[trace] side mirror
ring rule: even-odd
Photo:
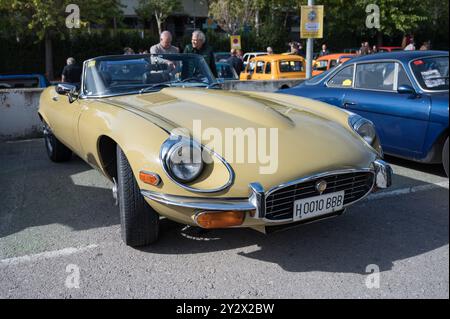
[[[68,96],[70,104],[71,103],[72,103],[77,99],[78,95],[78,93],[77,86],[72,84],[62,83],[60,84],[58,84],[55,89],[56,93],[60,95],[64,95]]]
[[[408,85],[402,85],[398,87],[397,92],[400,94],[404,94],[415,95],[417,94],[414,88]]]
[[[75,85],[64,83],[61,83],[60,85],[59,83],[55,89],[56,91],[59,95],[68,95],[71,93],[76,93],[77,89]]]

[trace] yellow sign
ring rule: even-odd
[[[241,49],[241,39],[240,35],[235,35],[237,36],[230,36],[231,49]]]
[[[300,38],[323,38],[323,26],[324,10],[324,6],[301,6],[301,19],[300,34]]]

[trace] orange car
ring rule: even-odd
[[[316,76],[340,64],[349,60],[353,57],[357,55],[355,54],[343,53],[338,53],[336,54],[331,54],[324,56],[318,58],[314,63],[312,75]]]
[[[291,55],[271,54],[273,55],[258,56],[250,60],[245,69],[240,75],[240,80],[244,81],[249,80],[272,80],[305,78],[305,60],[301,56]]]

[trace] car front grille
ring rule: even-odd
[[[316,189],[316,183],[322,181],[326,181],[328,186],[326,190],[322,193],[323,195],[341,191],[345,191],[344,202],[345,206],[361,199],[371,191],[374,184],[374,174],[371,172],[351,172],[353,173],[336,174],[318,178],[280,188],[268,194],[266,198],[266,219],[276,221],[293,219],[293,204],[297,200],[321,195]]]

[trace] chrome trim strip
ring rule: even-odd
[[[242,211],[255,210],[255,207],[249,202],[248,198],[234,198],[236,199],[228,198],[201,198],[172,195],[164,194],[146,190],[142,190],[141,194],[145,197],[163,204],[172,205],[176,206],[202,210],[209,210],[226,211],[233,210]]]
[[[369,168],[365,169],[347,169],[335,171],[331,171],[318,174],[309,176],[304,178],[297,179],[284,184],[281,184],[272,188],[267,192],[266,191],[266,196],[270,195],[274,192],[280,189],[297,184],[307,182],[316,179],[323,178],[334,175],[339,175],[351,173],[363,173],[370,172],[374,174],[374,170]]]
[[[377,177],[376,173],[379,166],[389,171],[390,167],[387,163],[381,160],[378,160],[373,163],[374,168],[360,169],[348,169],[336,171],[332,171],[314,175],[288,182],[271,188],[268,192],[264,192],[262,185],[258,183],[251,183],[249,186],[252,194],[247,198],[218,198],[192,197],[164,194],[146,190],[142,190],[140,194],[149,199],[164,204],[194,209],[198,210],[225,211],[233,210],[240,211],[256,211],[254,218],[259,219],[272,224],[292,222],[293,218],[281,220],[270,220],[265,217],[265,198],[274,192],[280,189],[297,184],[307,182],[311,180],[323,178],[330,176],[354,173],[371,173],[374,175],[373,182],[368,192],[363,196],[357,200],[344,205],[343,209],[355,204],[364,199],[372,192],[377,182]]]
[[[255,218],[261,219],[265,218],[266,206],[266,201],[265,199],[266,197],[263,186],[259,183],[252,183],[249,185],[251,192],[251,194],[249,198],[249,202],[256,208],[256,211]]]
[[[392,185],[393,170],[391,166],[384,161],[382,160],[376,160],[374,163],[376,176],[375,177],[376,182],[376,186],[381,189],[385,189],[391,187]]]

